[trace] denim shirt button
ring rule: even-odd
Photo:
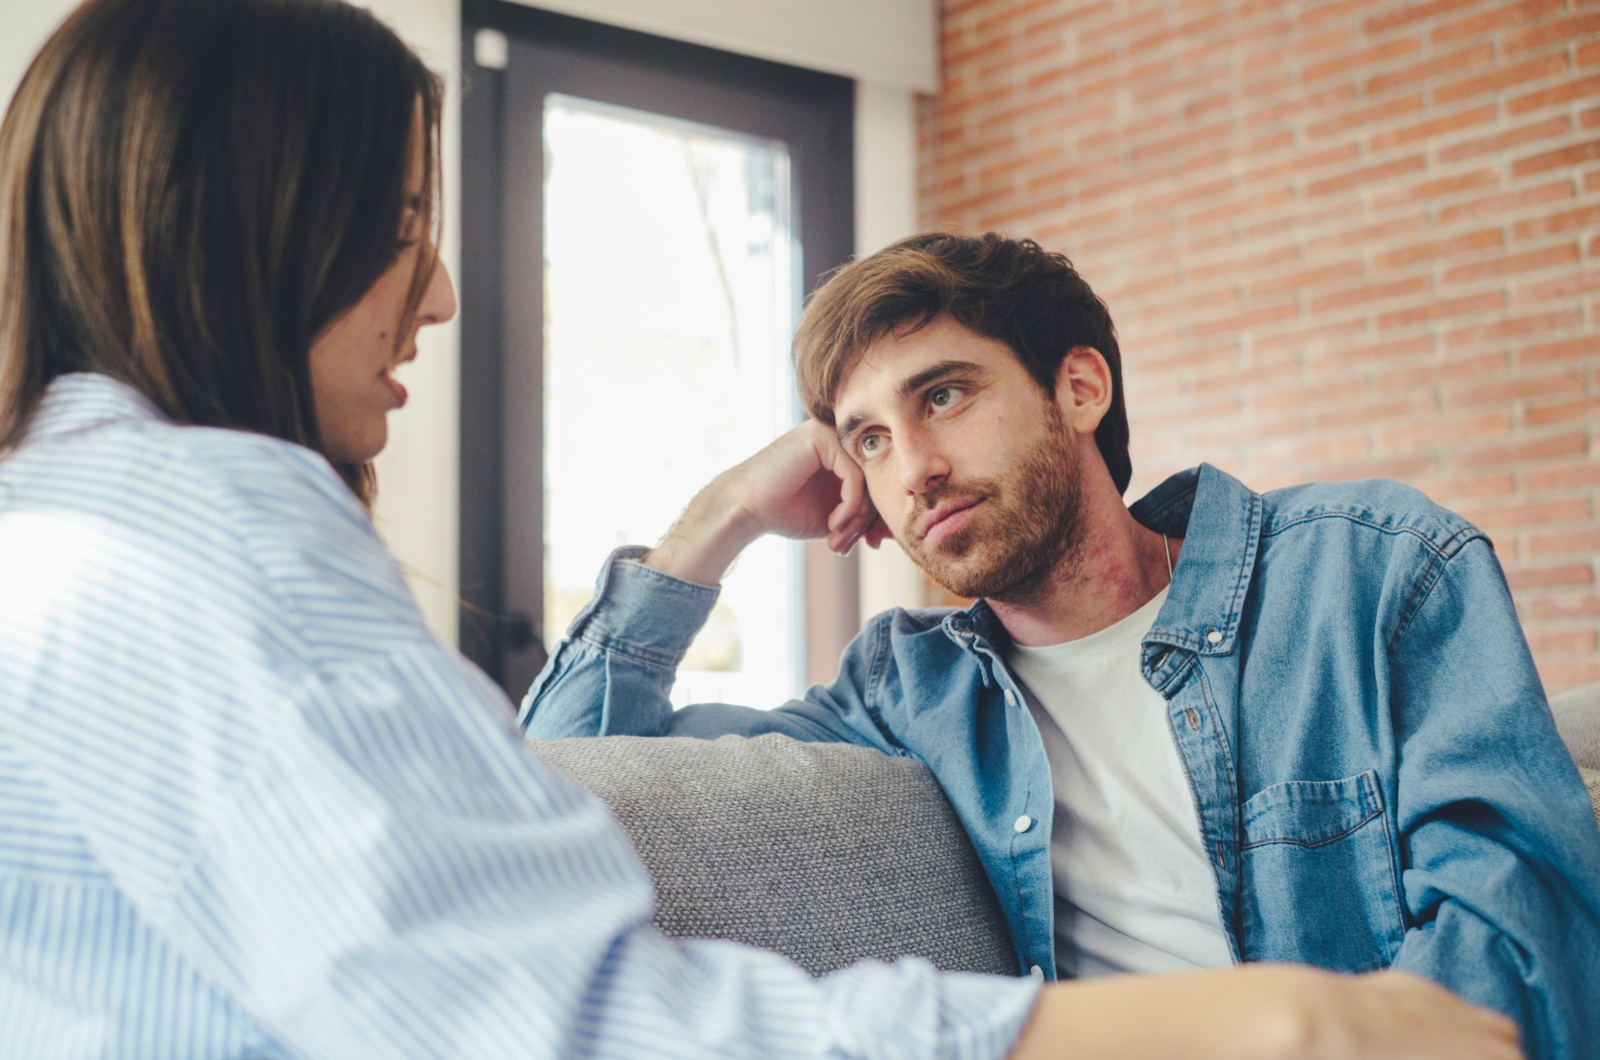
[[[1016,833],[1021,833],[1027,832],[1033,824],[1033,819],[1028,815],[1024,814],[1016,818],[1013,826]]]
[[[1214,645],[1220,643],[1223,638],[1223,634],[1219,630],[1212,629],[1207,631],[1206,638],[1208,642]]]
[[[1004,695],[1005,701],[1009,706],[1014,707],[1018,706],[1018,701],[1014,692],[1007,690]]]
[[[1035,964],[1029,968],[1029,974],[1033,981],[1037,983],[1044,983],[1045,975],[1041,966]]]

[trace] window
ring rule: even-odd
[[[473,66],[464,100],[462,649],[517,696],[589,596],[604,557],[618,544],[654,544],[698,488],[799,420],[787,351],[803,295],[816,278],[847,258],[851,238],[850,128],[853,91],[849,81],[502,3],[478,3],[465,8],[469,59],[486,51],[490,67]],[[768,537],[746,551],[680,672],[673,699],[773,704],[797,693],[808,680],[831,677],[838,646],[806,634],[856,596],[852,568],[815,549]]]

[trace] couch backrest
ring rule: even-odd
[[[778,736],[714,739],[616,737],[531,742],[530,747],[552,765],[600,795],[623,825],[658,888],[657,925],[670,936],[730,939],[783,953],[815,975],[868,959],[918,955],[945,969],[1016,975],[1020,973],[997,902],[961,824],[928,769],[917,762],[847,745],[804,743]]]
[[[779,736],[715,739],[613,737],[533,742],[535,753],[603,798],[627,831],[658,888],[657,925],[670,936],[732,939],[785,954],[816,975],[869,958],[925,957],[941,968],[1013,975],[1020,973],[997,902],[968,839],[932,774],[918,762],[847,745],[803,743]],[[1552,710],[1586,783],[1600,822],[1600,689],[1599,684],[1552,700]]]
[[[1586,785],[1596,813],[1597,823],[1600,823],[1600,683],[1567,692],[1551,700],[1551,707],[1558,729],[1572,754]]]

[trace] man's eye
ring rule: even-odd
[[[940,387],[930,392],[929,401],[934,408],[945,408],[954,403],[957,393],[953,387]]]
[[[881,442],[880,436],[875,434],[869,434],[861,437],[858,443],[859,450],[864,455],[869,455],[875,452],[880,448]]]

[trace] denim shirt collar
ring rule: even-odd
[[[1011,642],[1009,633],[984,599],[978,599],[966,610],[956,611],[946,616],[942,624],[948,634],[959,642],[968,639],[974,634],[1001,650],[1007,649]]]
[[[1158,671],[1165,670],[1173,649],[1204,655],[1232,654],[1238,641],[1239,625],[1260,545],[1263,514],[1262,497],[1230,475],[1210,465],[1204,464],[1171,476],[1130,507],[1132,518],[1152,531],[1185,540],[1167,600],[1145,640],[1144,663],[1149,680],[1159,685]],[[1010,642],[1009,634],[987,603],[980,599],[966,610],[953,613],[944,619],[945,632],[959,644],[969,644],[974,635],[1003,653]]]
[[[1180,560],[1166,601],[1145,641],[1147,666],[1152,657],[1151,646],[1157,644],[1205,655],[1232,654],[1260,545],[1263,516],[1263,499],[1234,477],[1210,465],[1204,465],[1173,475],[1129,508],[1136,521],[1156,532],[1185,539]]]

